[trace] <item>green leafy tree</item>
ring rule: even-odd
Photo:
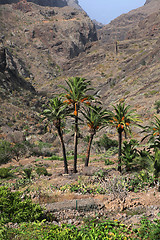
[[[107,111],[102,109],[102,107],[98,106],[91,106],[93,107],[86,108],[85,107],[83,112],[82,110],[82,113],[85,118],[87,122],[87,124],[89,128],[90,137],[89,138],[87,151],[85,163],[85,166],[88,166],[89,162],[90,152],[93,139],[93,138],[98,130],[99,131],[107,125],[107,123],[109,120],[108,112]]]
[[[65,105],[64,104],[62,99],[58,97],[54,97],[56,98],[51,99],[49,103],[48,108],[46,108],[43,112],[43,119],[47,118],[48,120],[48,121],[52,122],[55,127],[57,130],[60,140],[62,148],[64,163],[64,170],[68,175],[68,165],[66,155],[66,151],[63,137],[62,124],[62,123],[67,115],[67,106]]]
[[[110,117],[112,118],[110,121],[111,124],[116,127],[118,135],[118,171],[122,172],[121,171],[121,164],[122,146],[122,133],[124,132],[126,137],[127,132],[128,133],[131,133],[131,125],[134,124],[140,120],[136,113],[134,109],[130,110],[131,106],[129,105],[126,106],[125,102],[121,102],[115,106],[113,104],[114,110],[115,111],[110,112]]]
[[[70,105],[73,112],[74,120],[74,173],[78,172],[77,171],[77,156],[78,138],[78,122],[79,118],[78,115],[81,103],[82,104],[90,105],[90,102],[89,102],[92,98],[92,96],[87,94],[88,91],[92,89],[92,88],[89,87],[91,83],[87,80],[85,78],[75,77],[74,77],[67,80],[66,81],[67,87],[66,87],[62,85],[59,87],[62,87],[65,91],[66,93],[62,95],[67,99],[63,102],[66,104]]]

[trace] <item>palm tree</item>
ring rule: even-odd
[[[54,97],[56,98],[51,99],[49,103],[48,108],[45,109],[42,114],[43,114],[43,119],[48,119],[48,121],[52,122],[56,129],[57,129],[58,135],[59,136],[62,148],[64,163],[64,171],[67,175],[68,173],[68,166],[67,162],[65,146],[63,138],[62,123],[62,122],[65,118],[67,114],[67,110],[66,107],[68,106],[64,105],[64,104],[62,99],[58,97]]]
[[[89,88],[90,84],[91,84],[90,81],[89,81],[84,78],[76,77],[74,77],[67,80],[66,79],[67,87],[60,85],[66,92],[68,94],[62,95],[67,99],[63,102],[65,103],[72,106],[72,108],[74,112],[74,170],[73,170],[75,174],[77,171],[77,155],[78,137],[78,118],[79,120],[78,114],[80,107],[80,105],[84,103],[89,105],[90,104],[89,100],[92,99],[92,96],[87,94],[88,89],[89,90],[94,90],[91,88]]]
[[[90,154],[91,146],[93,138],[97,131],[99,131],[106,126],[106,125],[109,120],[108,112],[107,111],[102,109],[102,107],[98,106],[93,106],[86,109],[84,108],[83,107],[84,111],[82,111],[82,113],[85,118],[87,122],[88,128],[89,126],[89,131],[90,135],[88,144],[86,158],[85,162],[85,166],[88,167]]]
[[[143,129],[142,133],[146,133],[146,136],[141,140],[142,142],[145,138],[149,138],[148,142],[152,144],[151,145],[150,148],[154,148],[155,151],[156,148],[160,149],[160,120],[157,116],[153,117],[155,118],[155,121],[152,121],[150,125],[148,126],[142,127]]]
[[[138,121],[140,121],[140,120],[136,114],[135,115],[135,110],[130,110],[131,106],[129,105],[126,106],[124,102],[121,102],[115,106],[113,104],[114,110],[114,112],[110,112],[110,115],[112,119],[111,121],[110,119],[110,123],[116,127],[118,134],[118,171],[122,172],[121,171],[121,163],[122,145],[122,133],[124,132],[126,137],[127,132],[131,133],[131,123],[134,124]]]
[[[148,143],[150,143],[151,144],[149,148],[153,148],[154,150],[154,169],[155,181],[158,182],[158,176],[160,173],[160,120],[156,115],[155,118],[154,116],[155,120],[154,122],[153,120],[149,126],[142,127],[143,129],[142,133],[146,133],[146,136],[140,141],[142,141],[146,138],[148,138]]]

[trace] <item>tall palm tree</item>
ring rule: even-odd
[[[43,119],[48,119],[48,121],[52,122],[56,129],[57,129],[58,135],[59,136],[62,148],[64,163],[64,171],[67,175],[68,173],[68,166],[67,162],[65,146],[63,138],[62,123],[65,118],[67,114],[67,110],[66,107],[68,106],[64,105],[64,104],[62,99],[58,97],[54,97],[56,98],[50,99],[49,105],[46,107],[49,107],[45,109],[42,114],[43,114]]]
[[[111,115],[112,120],[110,120],[110,123],[116,127],[118,134],[118,171],[122,172],[121,171],[121,163],[122,145],[122,133],[124,132],[126,137],[127,132],[131,133],[131,124],[135,124],[137,121],[141,121],[140,120],[136,114],[135,115],[135,110],[130,110],[131,106],[129,105],[126,106],[124,102],[121,102],[115,106],[113,104],[114,110],[113,112],[110,112],[110,117]]]
[[[86,93],[90,90],[94,90],[88,86],[92,83],[84,78],[76,77],[74,77],[67,80],[66,81],[67,87],[60,85],[66,92],[68,94],[63,95],[66,99],[64,102],[72,107],[74,114],[74,173],[78,172],[77,171],[77,155],[78,137],[78,119],[79,119],[78,115],[80,107],[80,105],[84,103],[89,105],[90,104],[89,100],[92,98],[91,95],[89,95]]]
[[[90,135],[88,144],[86,156],[85,165],[87,167],[89,163],[90,152],[93,138],[97,131],[99,131],[106,126],[110,118],[107,111],[102,109],[102,107],[98,106],[91,106],[93,107],[83,108],[85,110],[81,112],[85,118],[87,122],[88,128],[89,126],[89,131]]]

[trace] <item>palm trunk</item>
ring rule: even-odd
[[[88,144],[87,153],[86,155],[85,166],[88,167],[90,154],[91,146],[94,135],[95,134],[91,134],[90,137]]]
[[[118,131],[118,142],[119,146],[118,153],[118,171],[121,172],[121,155],[122,149],[121,151],[122,147],[122,131]]]
[[[78,115],[76,115],[75,118],[75,127],[74,142],[74,167],[73,172],[76,173],[77,173],[77,153],[78,139]]]
[[[64,171],[67,175],[68,173],[68,167],[66,155],[65,145],[64,144],[63,135],[59,126],[57,129],[61,144],[62,148],[63,155],[64,165]]]

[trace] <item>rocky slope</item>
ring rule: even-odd
[[[29,76],[20,71],[23,77],[28,78],[28,76],[37,90],[43,89],[44,85],[49,83],[52,87],[54,81],[60,74],[64,64],[69,60],[77,56],[84,51],[88,43],[98,40],[94,24],[90,20],[86,13],[69,7],[58,8],[44,7],[28,2],[17,2],[19,3],[8,5],[1,5],[1,16],[0,16],[2,24],[1,29],[1,34],[5,47],[16,57],[25,63],[25,68],[30,72]]]
[[[145,123],[151,119],[155,113],[154,106],[155,101],[159,100],[160,84],[160,66],[159,62],[160,56],[160,2],[156,0],[149,1],[142,7],[132,11],[119,17],[98,31],[98,36],[94,25],[85,12],[79,10],[74,8],[79,2],[70,0],[61,2],[67,2],[67,6],[59,7],[40,6],[32,2],[23,1],[11,4],[1,4],[0,9],[0,17],[1,25],[0,34],[2,42],[0,64],[1,65],[0,90],[1,101],[3,106],[1,126],[10,123],[10,126],[22,129],[24,128],[22,122],[13,123],[12,119],[15,120],[14,113],[11,114],[11,109],[18,112],[25,108],[24,117],[20,120],[27,119],[25,124],[30,126],[32,134],[38,130],[39,134],[43,132],[43,126],[38,125],[37,115],[36,111],[41,104],[45,102],[45,98],[39,94],[54,94],[59,92],[58,84],[63,83],[65,79],[72,76],[81,76],[91,80],[93,86],[98,95],[102,97],[103,104],[107,108],[123,99],[137,109]],[[13,59],[13,64],[6,68],[7,61],[4,58],[6,50],[9,59]],[[21,90],[18,94],[15,102],[15,93],[13,93],[18,83]],[[7,77],[14,64],[16,71],[16,75],[11,75]],[[38,95],[31,93],[34,88]],[[20,96],[21,102],[18,102]],[[73,7],[68,6],[70,3]],[[53,3],[57,1],[49,1]],[[7,100],[3,99],[7,96]]]
[[[146,2],[144,6],[137,9],[133,10],[126,14],[123,14],[117,18],[113,20],[110,24],[105,25],[99,32],[99,38],[102,42],[106,42],[121,41],[127,39],[136,38],[138,33],[139,33],[139,29],[141,31],[142,26],[142,22],[147,21],[145,20],[149,18],[151,20],[153,14],[153,19],[155,14],[159,14],[158,13],[160,9],[160,1],[158,0],[151,0]],[[152,22],[152,27],[150,31],[152,31],[155,26],[155,21],[154,23],[154,18]],[[144,26],[144,30],[145,28],[147,26]]]

